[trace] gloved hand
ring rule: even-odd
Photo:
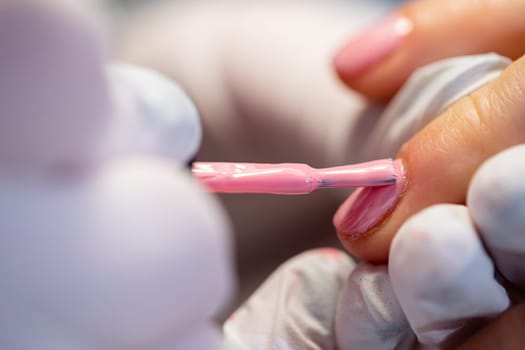
[[[486,323],[507,309],[512,300],[519,303],[525,270],[520,260],[525,254],[525,248],[522,242],[523,229],[522,200],[525,190],[521,180],[524,170],[514,165],[525,154],[525,146],[516,146],[487,161],[477,173],[470,187],[468,206],[440,205],[428,208],[409,219],[396,236],[391,247],[389,267],[362,263],[356,266],[345,253],[331,249],[310,251],[292,259],[280,267],[248,301],[224,325],[226,350],[265,349],[398,349],[455,348]],[[473,338],[463,349],[493,348],[500,340],[486,338],[479,340]],[[514,338],[515,344],[519,344],[521,338]],[[502,275],[496,277],[495,267]],[[512,325],[519,325],[519,318]],[[495,186],[502,191],[494,192]]]
[[[73,11],[71,2],[51,1],[1,2],[0,7],[0,102],[2,109],[0,120],[0,342],[0,348],[22,350],[217,349],[221,348],[221,336],[212,321],[220,307],[228,300],[234,286],[229,225],[219,205],[193,181],[186,166],[200,142],[200,127],[196,110],[181,88],[152,71],[116,64],[106,70],[99,40],[81,11]]]
[[[414,333],[421,344],[433,347],[455,348],[492,319],[507,309],[511,305],[522,301],[524,267],[521,260],[525,253],[523,241],[523,209],[524,187],[521,180],[524,170],[518,163],[525,152],[525,145],[519,145],[502,152],[485,162],[475,175],[469,187],[467,206],[442,204],[428,208],[410,218],[401,228],[394,239],[390,251],[388,271],[384,268],[381,272],[384,286],[370,290],[357,289],[363,292],[357,293],[351,284],[347,285],[340,298],[336,326],[340,348],[393,348],[392,344],[410,339],[410,333]],[[510,337],[504,343],[508,346],[520,344],[523,337],[518,334],[508,333],[519,327],[519,318],[509,322],[508,317],[505,332],[492,332],[493,338],[477,335],[463,345],[464,349],[492,348],[502,343],[504,335]],[[364,300],[369,317],[355,318],[356,313],[363,310],[357,301]],[[386,339],[395,342],[388,345],[380,342]],[[362,334],[370,335],[367,340]]]
[[[505,175],[510,172],[505,169],[498,170],[498,159],[519,159],[516,151],[509,156],[504,153],[489,161],[479,172],[471,186],[468,207],[451,205],[436,206],[425,210],[408,221],[396,236],[390,252],[389,266],[376,266],[360,262],[356,267],[344,253],[330,250],[308,252],[283,265],[250,299],[224,326],[227,349],[409,349],[428,346],[447,347],[456,345],[464,340],[485,321],[504,311],[510,304],[506,291],[494,277],[494,265],[482,243],[486,243],[492,257],[494,249],[500,252],[502,262],[495,260],[500,271],[516,269],[517,277],[521,271],[516,261],[503,252],[494,239],[481,242],[476,227],[481,228],[483,237],[487,237],[478,221],[486,218],[485,225],[495,231],[504,224],[498,217],[482,212],[491,208],[504,207],[520,198],[519,185],[505,187],[505,195],[492,198],[494,184],[485,180],[489,174]],[[416,72],[385,112],[370,141],[371,156],[390,156],[388,145],[399,146],[455,100],[497,76],[509,61],[493,54],[447,60],[429,66]],[[514,252],[518,258],[525,252],[525,248],[514,245]],[[507,249],[514,238],[510,236],[500,244]],[[519,213],[510,221],[519,223]]]

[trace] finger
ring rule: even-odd
[[[337,349],[343,350],[352,349],[411,349],[415,344],[416,339],[400,306],[393,291],[387,269],[385,265],[376,266],[365,263],[361,263],[353,270],[340,295],[335,318],[335,330]]]
[[[344,253],[330,248],[310,251],[293,258],[285,263],[270,276],[266,282],[255,292],[247,302],[228,319],[224,326],[225,345],[227,349],[259,350],[274,349],[334,349],[333,331],[334,317],[339,293],[348,275],[354,267],[353,261]]]
[[[96,149],[107,126],[110,104],[103,68],[103,56],[101,46],[87,9],[82,2],[70,1],[48,1],[0,1],[0,105],[2,109],[2,126],[0,130],[0,162],[21,166],[54,168],[65,165],[82,166],[96,157]]]
[[[424,208],[437,203],[464,203],[469,182],[474,173],[484,160],[502,150],[525,141],[525,120],[522,116],[525,105],[525,58],[521,58],[510,66],[495,80],[458,101],[422,130],[403,146],[398,156],[399,180],[396,185],[373,189],[359,189],[341,207],[334,218],[334,223],[345,247],[355,254],[372,261],[385,261],[388,256],[388,251],[392,237],[400,226],[408,217]]]
[[[525,329],[525,303],[515,306],[504,313],[494,321],[487,325],[457,349],[464,350],[491,349],[511,350],[514,349],[521,349],[525,343],[525,332],[522,331]]]
[[[525,145],[519,145],[502,152],[485,162],[473,178],[468,193],[467,204],[476,225],[479,229],[487,248],[495,260],[498,269],[506,278],[520,287],[525,287],[525,266],[523,262],[525,258],[525,184],[523,180],[525,176],[525,164],[521,161],[525,156]]]
[[[230,299],[235,286],[230,229],[227,219],[218,202],[199,187],[184,168],[156,159],[120,157],[98,167],[78,180],[62,182],[58,178],[46,181],[39,176],[20,176],[10,181],[4,176],[1,183],[0,210],[0,274],[2,278],[2,293],[0,322],[3,326],[0,339],[2,349],[155,349],[159,346],[166,349],[214,349],[211,343],[201,347],[175,346],[193,336],[193,332],[201,333],[202,344],[213,341],[211,321]],[[27,328],[29,324],[39,330],[28,337]]]
[[[412,217],[401,227],[393,242],[390,253],[389,270],[393,289],[412,329],[422,344],[437,346],[452,346],[458,342],[482,320],[502,312],[509,306],[509,300],[503,287],[495,280],[493,263],[485,251],[474,228],[466,207],[458,205],[438,205],[426,209]]]
[[[409,3],[346,45],[335,57],[334,64],[337,72],[343,81],[351,87],[375,99],[387,99],[392,96],[415,69],[428,63],[442,58],[470,54],[489,52],[496,52],[514,59],[522,55],[524,51],[523,42],[525,38],[525,24],[521,15],[525,9],[525,2],[518,0],[462,0],[428,0]]]

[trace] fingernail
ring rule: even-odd
[[[343,203],[334,216],[334,224],[337,230],[351,240],[357,239],[382,222],[386,215],[391,212],[399,200],[404,191],[406,182],[405,170],[401,161],[396,159],[395,164],[397,175],[397,180],[395,184],[379,187],[367,187],[358,189]]]
[[[353,40],[337,53],[334,59],[334,64],[338,73],[343,80],[352,79],[379,62],[397,48],[399,47],[403,40],[413,29],[413,24],[411,20],[398,14],[394,14],[387,17]]]

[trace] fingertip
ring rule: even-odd
[[[114,113],[118,120],[114,128],[112,142],[125,151],[133,150],[167,157],[180,164],[184,164],[195,156],[200,145],[202,133],[199,114],[193,102],[183,89],[173,81],[159,73],[151,69],[120,63],[111,65],[108,69],[108,73],[111,80],[114,97]]]
[[[474,222],[479,229],[480,234],[498,267],[499,271],[510,281],[520,287],[525,287],[525,270],[523,266],[523,259],[525,255],[524,228],[525,222],[525,203],[523,199],[525,195],[525,186],[522,181],[525,174],[525,166],[517,161],[525,156],[525,145],[520,145],[508,149],[491,158],[483,164],[474,176],[469,188],[467,199],[467,204]]]
[[[389,99],[402,84],[403,79],[393,78],[397,75],[395,67],[390,67],[391,56],[396,56],[399,48],[403,46],[413,29],[413,22],[407,17],[397,12],[389,15],[356,37],[348,41],[336,54],[333,59],[333,65],[340,80],[348,86],[374,100],[385,101]],[[377,82],[379,77],[381,82]]]
[[[374,232],[370,232],[369,235],[355,239],[351,239],[347,233],[339,231],[336,232],[342,245],[352,256],[358,257],[372,264],[383,264],[387,262],[388,258],[388,252],[389,246],[385,244],[384,240],[377,237]]]
[[[522,1],[479,1],[473,0],[460,2],[452,0],[446,1],[417,1],[406,4],[345,45],[339,52],[334,60],[334,67],[341,80],[348,86],[372,99],[382,101],[388,100],[416,68],[443,58],[480,53],[495,52],[515,59],[524,53],[521,43],[525,35],[522,18],[518,15],[525,8]]]
[[[341,206],[336,213],[333,221],[334,225],[337,229],[340,240],[347,249],[353,253],[365,258],[367,261],[382,262],[386,261],[388,254],[388,243],[389,239],[384,236],[375,234],[388,222],[391,212],[396,206],[404,194],[407,186],[405,166],[401,160],[395,160],[394,165],[397,180],[395,184],[384,186],[360,188],[355,191]]]
[[[375,221],[364,229],[358,231],[351,229],[356,227],[355,221],[362,219],[348,208],[358,200],[351,197],[338,209],[345,212],[347,222],[353,222],[352,227],[342,225],[341,214],[337,213],[334,220],[341,242],[349,252],[368,261],[376,263],[387,262],[389,255],[389,251],[392,240],[403,223],[412,215],[425,207],[445,201],[448,203],[463,204],[468,182],[468,176],[461,171],[457,172],[458,167],[450,162],[450,153],[438,151],[444,149],[441,144],[445,139],[438,137],[437,130],[426,128],[403,146],[399,154],[399,162],[403,164],[404,180],[401,184],[398,192],[388,193],[386,189],[377,188],[367,190],[377,195],[376,203],[387,206],[383,212],[378,214]],[[362,208],[363,212],[374,213],[374,209]],[[369,206],[372,201],[364,201],[365,205]],[[466,167],[471,165],[462,163]],[[359,192],[353,196],[361,195]]]
[[[477,327],[477,320],[493,316],[505,310],[509,304],[509,299],[501,285],[495,280],[493,263],[481,244],[466,207],[462,205],[440,204],[425,209],[412,216],[402,225],[392,243],[390,252],[389,271],[393,288],[413,329],[421,343],[440,347],[455,344],[463,339],[472,329]]]

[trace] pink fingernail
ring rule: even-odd
[[[370,29],[348,43],[334,58],[334,64],[338,73],[343,80],[348,80],[353,78],[360,74],[370,67],[378,63],[394,50],[399,47],[403,40],[413,29],[413,24],[409,19],[398,14],[388,16]]]
[[[397,173],[397,179],[395,184],[379,187],[364,187],[357,190],[343,203],[336,213],[333,221],[337,231],[346,234],[349,240],[356,239],[360,237],[382,221],[387,214],[391,211],[398,202],[405,188],[406,180],[404,167],[400,160],[396,160],[395,165]]]

